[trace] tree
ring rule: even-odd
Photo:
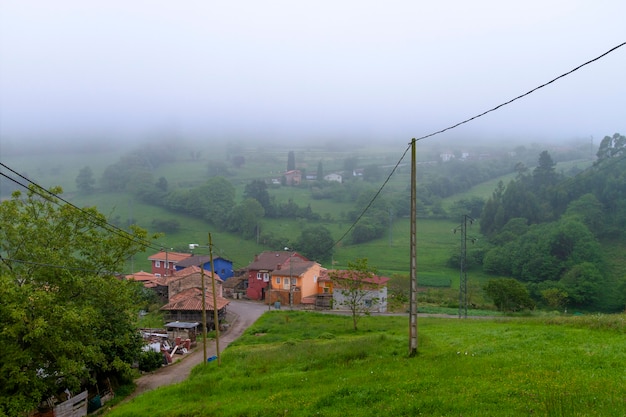
[[[205,184],[190,191],[190,199],[196,200],[196,204],[192,205],[193,211],[189,211],[193,214],[196,213],[218,227],[223,227],[228,221],[231,215],[231,211],[235,204],[235,188],[230,182],[223,177],[211,177]]]
[[[609,159],[617,156],[621,156],[626,150],[626,136],[620,135],[619,133],[615,133],[612,137],[606,135],[601,142],[598,150],[596,155],[598,159],[595,164],[601,163]]]
[[[553,308],[559,309],[563,308],[566,304],[568,299],[568,293],[561,289],[552,287],[554,288],[549,288],[541,291],[541,295],[547,305]]]
[[[318,163],[316,175],[316,180],[318,181],[322,181],[324,178],[324,173],[323,168],[322,161],[319,161]]]
[[[573,267],[564,274],[560,281],[573,305],[581,307],[589,307],[594,305],[598,300],[599,291],[603,280],[602,274],[594,264],[588,262],[584,262]]]
[[[502,279],[490,279],[483,288],[488,297],[492,299],[499,311],[508,311],[513,312],[525,309],[534,309],[534,303],[530,297],[529,292],[523,284],[512,278],[504,278]]]
[[[264,180],[254,180],[245,186],[243,197],[246,198],[252,198],[258,201],[268,215],[271,215],[272,211],[271,201],[267,185]]]
[[[259,222],[264,215],[264,210],[260,203],[256,199],[250,198],[246,198],[243,202],[233,208],[228,223],[228,230],[241,233],[242,237],[247,239],[254,237],[258,229]]]
[[[291,171],[296,169],[295,156],[294,151],[289,151],[288,155],[287,166],[287,171]]]
[[[86,194],[93,192],[94,188],[95,180],[92,169],[87,165],[80,170],[78,175],[76,178],[76,184],[79,191]]]
[[[330,260],[332,256],[334,241],[330,231],[326,228],[322,226],[313,226],[303,229],[295,245],[299,252],[308,258],[321,262]]]
[[[380,302],[379,298],[372,295],[377,293],[380,284],[376,276],[376,270],[370,267],[366,258],[362,258],[352,262],[348,262],[348,270],[337,270],[330,272],[330,278],[333,283],[333,291],[338,292],[341,296],[339,304],[346,307],[350,310],[352,318],[354,331],[358,331],[358,320],[365,314],[369,314],[372,307]]]
[[[131,365],[140,351],[141,341],[136,332],[136,283],[115,278],[115,271],[120,271],[126,259],[142,250],[147,241],[146,231],[134,226],[127,232],[112,228],[95,208],[78,209],[68,204],[62,204],[55,195],[63,191],[59,188],[50,189],[50,194],[32,186],[25,196],[16,191],[10,199],[0,203],[0,316],[0,344],[3,348],[3,359],[0,363],[0,415],[25,415],[41,401],[66,389],[77,392],[85,382],[94,382],[106,377],[130,380]]]

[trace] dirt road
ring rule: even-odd
[[[203,344],[198,342],[198,346],[190,353],[182,357],[174,354],[176,362],[168,366],[163,367],[152,373],[143,375],[136,380],[137,387],[133,393],[124,400],[127,401],[143,393],[165,385],[169,385],[183,381],[189,376],[192,368],[197,365],[203,362]],[[237,338],[267,310],[267,306],[260,303],[240,300],[232,300],[227,308],[230,327],[219,336],[220,351],[222,351],[233,341]],[[211,341],[207,343],[207,358],[217,354],[215,341]]]

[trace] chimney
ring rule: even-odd
[[[282,265],[281,264],[277,264],[277,267],[275,269],[277,270],[281,270]]]

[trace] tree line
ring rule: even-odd
[[[626,279],[611,277],[600,243],[601,240],[617,239],[622,240],[626,235],[626,138],[619,134],[603,138],[597,153],[597,159],[591,168],[573,177],[567,178],[555,171],[555,164],[548,152],[544,150],[539,156],[537,166],[531,170],[521,165],[517,165],[517,177],[507,185],[500,183],[485,204],[480,217],[480,232],[489,239],[487,246],[469,257],[476,264],[481,264],[484,271],[494,275],[514,278],[525,285],[532,299],[550,306],[612,311],[623,309],[626,302]]]

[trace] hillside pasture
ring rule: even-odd
[[[223,416],[411,416],[424,415],[477,417],[490,416],[622,416],[626,414],[623,339],[626,329],[625,315],[611,316],[564,317],[514,319],[510,318],[464,320],[420,317],[418,321],[418,356],[408,358],[407,317],[380,316],[362,317],[359,332],[352,331],[349,316],[291,311],[275,311],[264,314],[247,332],[224,351],[220,368],[214,362],[196,367],[188,381],[146,393],[106,414],[111,417],[140,415],[163,416],[218,415]]]

